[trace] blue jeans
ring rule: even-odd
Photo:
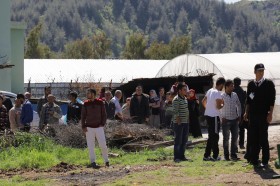
[[[239,129],[238,120],[236,119],[232,120],[226,120],[225,123],[222,123],[223,141],[224,155],[225,157],[229,157],[229,137],[231,133],[231,147],[230,156],[232,157],[236,157],[236,154],[238,150],[238,131]]]
[[[178,159],[183,160],[181,159],[185,159],[185,154],[186,144],[188,140],[189,127],[189,123],[182,123],[179,125],[176,123],[174,123],[174,128],[175,138],[174,143],[175,141],[174,148],[174,160]]]

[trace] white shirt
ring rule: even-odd
[[[212,117],[220,116],[220,113],[218,109],[217,110],[216,101],[218,99],[222,99],[221,92],[214,88],[212,88],[208,90],[206,94],[207,99],[206,102],[206,106],[205,113],[204,115]]]
[[[122,113],[122,107],[120,106],[119,99],[118,98],[114,96],[111,100],[115,105],[116,109],[115,107],[115,114],[120,113]]]
[[[262,79],[258,81],[254,80],[254,81],[257,87],[258,86],[259,87],[263,82],[265,80],[264,76]]]

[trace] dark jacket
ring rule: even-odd
[[[271,80],[265,79],[260,86],[257,87],[254,81],[250,81],[248,84],[247,89],[247,103],[250,107],[249,111],[251,116],[263,116],[267,115],[268,111],[270,110],[270,106],[274,106],[275,101],[276,97],[276,92],[274,83]]]
[[[135,120],[136,119],[138,123],[142,123],[144,122],[146,118],[148,118],[150,114],[149,107],[149,101],[147,97],[143,94],[142,95],[141,102],[139,102],[136,94],[133,94],[133,95],[131,99],[130,108],[130,114],[131,118]]]
[[[13,104],[10,98],[6,98],[3,102],[3,105],[6,107],[7,111],[8,113],[9,111],[13,106]]]
[[[81,104],[77,102],[73,103],[69,103],[68,105],[67,112],[67,123],[69,124],[71,123],[76,124],[81,120],[81,116],[82,104]]]
[[[96,128],[105,126],[107,117],[103,100],[97,99],[93,100],[86,100],[83,105],[82,110],[81,118],[82,128],[88,127],[92,128]]]
[[[23,104],[22,108],[21,115],[20,119],[22,124],[25,125],[30,124],[33,120],[33,110],[31,102],[30,102],[27,98]]]
[[[37,103],[37,112],[39,115],[40,118],[40,115],[43,105],[48,102],[46,97],[43,97],[39,98],[39,99]]]
[[[236,93],[241,104],[241,106],[242,114],[243,114],[245,110],[246,96],[246,92],[239,86],[235,86],[234,90],[232,91]]]
[[[0,131],[1,131],[5,130],[8,126],[8,112],[5,106],[3,104],[1,108],[0,106]]]
[[[107,117],[107,119],[112,119],[110,120],[114,119],[115,115],[115,110],[116,108],[114,102],[110,100],[109,102],[105,101],[104,100],[105,106]]]

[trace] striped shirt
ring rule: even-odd
[[[188,102],[186,98],[184,97],[182,97],[178,95],[176,95],[173,100],[172,103],[174,111],[174,123],[177,123],[176,119],[179,115],[179,117],[181,121],[181,123],[189,123],[189,117]]]
[[[222,97],[224,101],[224,106],[221,110],[221,117],[226,119],[229,120],[233,120],[239,118],[237,117],[241,117],[241,104],[236,93],[234,92],[232,92],[231,95],[229,95],[226,93],[222,93]]]

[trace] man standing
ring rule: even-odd
[[[78,95],[77,92],[73,91],[72,90],[69,94],[69,97],[70,103],[68,104],[67,115],[66,121],[68,125],[75,124],[73,125],[77,125],[79,122],[81,118],[82,103],[81,105],[77,100]]]
[[[9,120],[8,117],[8,112],[6,108],[3,104],[4,98],[1,94],[0,97],[0,131],[5,131],[6,128],[7,130],[8,120]]]
[[[122,97],[122,93],[121,90],[116,90],[114,95],[115,95],[111,100],[115,105],[115,112],[114,114],[116,119],[119,120],[123,120],[122,109],[121,104],[120,106],[120,101]]]
[[[147,97],[142,93],[142,87],[143,86],[139,85],[136,87],[136,91],[132,96],[130,106],[130,115],[133,121],[139,123],[137,124],[142,124],[149,121],[149,117],[150,113],[149,108],[149,101]]]
[[[23,130],[24,132],[24,127],[21,122],[21,116],[22,108],[21,104],[22,104],[20,99],[16,98],[18,99],[15,99],[14,104],[15,102],[14,107],[11,108],[9,112],[10,127],[12,132],[17,132],[19,130]]]
[[[62,112],[60,106],[54,103],[55,99],[55,96],[51,94],[50,93],[47,97],[48,102],[47,103],[43,105],[40,115],[39,129],[42,130],[47,124],[51,125],[55,124],[59,124],[59,120],[62,116]]]
[[[94,152],[95,144],[95,138],[97,138],[98,143],[101,148],[102,155],[106,166],[109,167],[108,151],[106,143],[106,140],[104,132],[104,127],[106,123],[106,117],[107,119],[104,103],[102,100],[96,99],[96,90],[94,89],[88,89],[87,92],[87,99],[84,103],[82,110],[81,121],[83,130],[86,135],[87,144],[89,151],[90,159],[92,167],[96,169],[98,167],[95,161],[96,159],[95,150]]]
[[[241,104],[241,116],[243,116],[245,111],[245,110],[246,92],[240,87],[241,81],[241,79],[237,77],[233,79],[234,84],[234,88],[233,93],[234,91],[237,95]],[[247,127],[243,118],[241,118],[241,122],[239,124],[239,145],[240,149],[245,149],[244,143],[245,129]]]
[[[20,119],[21,122],[24,127],[23,126],[23,131],[28,132],[30,131],[30,124],[33,120],[33,110],[32,105],[28,98],[30,98],[31,94],[28,92],[26,92],[25,95],[21,94],[19,94],[17,95],[17,99],[19,99],[22,105],[22,107]]]
[[[249,146],[251,147],[248,159],[254,166],[267,167],[270,158],[268,136],[268,126],[272,119],[273,112],[276,94],[275,86],[272,81],[264,78],[264,72],[265,68],[263,64],[255,64],[254,71],[256,78],[248,83],[247,90],[247,95],[246,108],[244,116],[244,120],[249,120],[249,125],[248,129],[249,137],[248,139],[250,142]],[[259,166],[259,153],[262,148],[262,162]]]
[[[114,120],[116,107],[114,103],[111,99],[112,99],[112,93],[110,91],[106,91],[105,94],[105,102],[104,100],[106,112],[107,116],[107,119]]]
[[[210,88],[212,89],[208,90],[205,96],[202,101],[202,103],[205,108],[205,115],[208,127],[208,138],[204,156],[203,159],[205,161],[218,161],[220,160],[219,153],[218,140],[219,142],[220,121],[220,111],[219,111],[224,105],[224,103],[220,92],[223,88],[225,83],[225,78],[221,77],[217,79],[215,88]],[[213,157],[209,156],[211,155],[211,151],[213,151]]]
[[[3,104],[7,110],[7,112],[8,114],[10,110],[13,106],[13,104],[10,98],[7,97],[3,94],[1,94],[3,98]],[[10,128],[10,121],[8,117],[8,122],[6,124],[6,128]],[[9,115],[8,116],[9,118]]]
[[[237,143],[238,139],[238,124],[241,120],[241,105],[239,100],[237,94],[233,92],[234,86],[233,81],[228,79],[225,83],[225,91],[222,95],[222,99],[224,100],[224,106],[221,110],[222,126],[223,136],[223,140],[224,156],[225,160],[229,161],[230,160],[229,156],[230,155],[232,160],[236,160],[240,159],[238,158],[236,153],[238,149]],[[229,155],[229,140],[229,139],[231,133],[231,150]]]
[[[43,105],[48,102],[47,98],[50,93],[51,95],[51,87],[49,86],[45,86],[44,89],[44,93],[45,95],[38,100],[37,107],[37,112],[40,118],[40,116],[41,110]]]
[[[186,86],[187,85],[179,83],[177,87],[178,93],[174,98],[172,103],[174,111],[174,131],[175,135],[174,152],[174,161],[178,163],[178,162],[183,161],[188,161],[191,159],[186,158],[185,155],[186,143],[188,139],[189,127],[189,117],[188,102],[186,97],[187,95],[187,91],[188,91]]]

